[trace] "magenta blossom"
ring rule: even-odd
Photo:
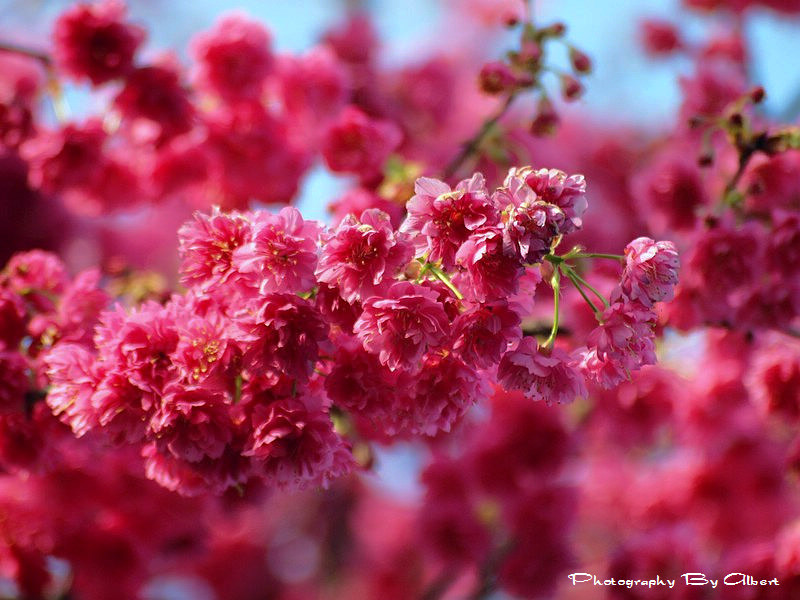
[[[223,318],[221,314],[210,311],[208,315],[202,316],[182,313],[178,314],[178,328],[179,340],[173,355],[173,360],[183,381],[190,385],[197,385],[204,382],[208,385],[218,373],[223,372],[228,365],[232,351],[230,342],[226,329],[227,322]]]
[[[149,429],[156,442],[156,446],[160,452],[170,454],[176,458],[190,462],[197,462],[205,457],[220,458],[231,439],[233,426],[225,400],[224,394],[203,388],[192,388],[179,385],[168,389],[158,409],[150,421]]]
[[[466,269],[465,273],[458,276],[456,280],[468,298],[481,302],[490,301],[497,298],[507,297],[517,292],[520,277],[524,273],[524,269],[517,256],[505,253],[502,228],[490,227],[475,232],[461,247],[456,255],[456,263]]]
[[[530,166],[521,168],[511,169],[504,183],[506,187],[513,186],[513,179],[520,179],[535,192],[536,196],[543,202],[556,205],[564,214],[566,218],[560,229],[560,234],[568,234],[582,227],[582,216],[587,207],[587,201],[585,197],[586,184],[583,175],[568,175],[562,171],[555,169],[534,169]]]
[[[177,347],[179,339],[176,323],[168,309],[154,302],[148,302],[128,314],[117,305],[116,310],[107,311],[101,315],[100,324],[96,330],[95,341],[101,359],[106,369],[123,375],[135,386],[145,392],[157,394],[161,394],[167,384],[178,376],[178,370],[170,357]]]
[[[488,397],[490,389],[485,377],[451,354],[444,356],[433,354],[425,358],[419,374],[414,377],[412,385],[407,394],[401,394],[401,402],[397,404],[391,414],[386,416],[386,420],[380,421],[383,428],[389,433],[403,433],[434,435],[442,431],[447,432],[470,407]]]
[[[526,203],[520,206],[510,209],[505,227],[503,232],[506,251],[514,254],[523,262],[529,264],[539,263],[550,251],[554,240],[559,233],[561,224],[564,220],[564,212],[555,205],[537,201],[531,204]]]
[[[197,79],[201,86],[217,93],[225,100],[257,100],[261,93],[266,79],[271,73],[274,61],[271,50],[271,35],[260,23],[251,20],[240,14],[234,13],[223,16],[209,31],[198,34],[192,41],[192,52],[198,63]]]
[[[650,308],[655,302],[668,301],[674,297],[674,288],[678,281],[678,269],[680,262],[674,243],[667,241],[656,242],[650,238],[640,237],[630,242],[625,249],[626,264],[620,284],[621,295],[631,301],[637,301]]]
[[[588,346],[581,365],[585,374],[603,387],[610,388],[629,378],[631,373],[645,365],[656,363],[654,332],[656,316],[652,310],[636,302],[616,302],[604,311],[602,315],[603,322],[588,335]]]
[[[342,111],[338,118],[327,130],[323,136],[321,144],[321,151],[327,165],[332,171],[357,174],[366,181],[379,177],[384,163],[389,156],[402,142],[402,132],[394,122],[374,119],[355,107],[350,105]]]
[[[97,425],[95,413],[91,405],[91,398],[97,384],[97,375],[94,363],[94,356],[84,347],[74,344],[60,344],[47,353],[45,359],[51,384],[46,401],[52,412],[71,427],[76,436],[82,436]]]
[[[106,375],[97,385],[91,400],[92,407],[97,423],[108,440],[115,444],[136,443],[144,439],[149,420],[154,409],[155,395],[143,391],[131,384],[129,380],[120,373],[113,372]]]
[[[239,249],[234,253],[234,263],[240,272],[254,275],[262,294],[280,291],[304,292],[314,286],[314,272],[317,262],[317,240],[320,234],[320,226],[316,221],[304,220],[298,210],[293,207],[283,207],[279,214],[258,213],[253,224],[252,241]]]
[[[29,180],[36,187],[49,194],[63,193],[73,188],[93,185],[101,175],[104,159],[104,147],[108,137],[100,120],[93,118],[79,124],[69,123],[56,130],[42,130],[22,145],[21,152],[29,163]]]
[[[160,63],[134,69],[125,80],[125,84],[115,98],[114,103],[124,119],[132,123],[138,122],[155,129],[155,141],[160,144],[178,135],[188,132],[192,127],[195,116],[195,109],[183,84],[178,66],[171,61],[164,60]]]
[[[510,345],[519,339],[522,333],[520,327],[520,317],[517,311],[518,307],[510,305],[506,300],[502,299],[490,303],[478,305],[459,315],[453,322],[453,350],[460,358],[473,367],[486,369],[498,363]]]
[[[413,251],[404,234],[395,232],[391,224],[389,215],[377,209],[370,209],[363,212],[359,220],[353,214],[345,218],[336,230],[333,236],[324,243],[317,274],[319,281],[338,286],[341,296],[349,303],[365,300],[389,286],[398,270],[404,267],[411,259]]]
[[[125,75],[132,69],[135,52],[146,36],[144,30],[124,21],[126,11],[125,4],[118,0],[106,0],[95,4],[78,4],[63,13],[56,21],[53,34],[55,59],[59,69],[72,78],[78,80],[88,79],[93,85],[99,85]]]
[[[209,215],[198,212],[194,214],[194,220],[186,223],[178,230],[179,244],[179,252],[182,260],[180,268],[183,284],[197,286],[202,290],[212,290],[227,282],[229,278],[239,274],[234,267],[234,252],[249,242],[251,237],[252,222],[241,213],[234,212],[222,213],[216,206]]]
[[[407,282],[397,282],[389,288],[384,297],[372,297],[364,303],[364,310],[354,327],[354,331],[361,340],[366,350],[379,356],[380,362],[393,370],[401,368],[413,370],[419,368],[419,361],[428,349],[440,345],[446,338],[449,324],[444,308],[436,299],[437,295],[433,290]]]
[[[303,380],[309,376],[318,357],[320,345],[327,340],[328,326],[316,308],[306,300],[292,294],[269,294],[261,298],[254,299],[234,316],[235,338],[242,348],[244,359],[254,371],[273,370]]]
[[[327,394],[336,405],[354,413],[370,419],[379,419],[390,412],[397,396],[402,393],[398,382],[402,371],[391,371],[379,362],[376,356],[367,352],[357,339],[341,335],[337,340],[337,350],[329,372],[324,383]]]
[[[498,381],[508,390],[520,390],[527,397],[538,401],[542,400],[549,404],[555,403],[564,404],[573,402],[577,397],[586,397],[587,393],[583,376],[577,368],[577,361],[570,355],[559,348],[548,349],[539,347],[533,337],[524,337],[517,349],[506,353],[502,358],[498,367]]]
[[[401,231],[411,234],[414,238],[418,256],[426,255],[430,262],[442,261],[444,267],[450,269],[454,264],[455,256],[460,246],[479,228],[494,225],[499,222],[499,215],[496,207],[488,194],[483,176],[477,173],[473,177],[459,182],[453,190],[442,181],[423,177],[416,180],[415,187],[415,194],[407,203],[408,216],[401,226]]]
[[[334,432],[331,420],[319,401],[306,393],[301,396],[276,401],[267,406],[257,406],[252,417],[253,429],[243,454],[252,458],[254,471],[263,477],[271,484],[281,489],[301,489],[311,485],[325,485],[331,480],[349,471],[353,462],[348,448],[342,439]]]
[[[338,288],[320,282],[317,288],[317,292],[315,298],[315,304],[318,309],[325,319],[329,321],[331,325],[336,326],[346,332],[352,332],[353,326],[355,322],[362,312],[361,304],[357,302],[352,304],[345,301],[341,296]]]

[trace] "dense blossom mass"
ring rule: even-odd
[[[370,14],[349,3],[343,19],[302,52],[286,52],[284,34],[242,11],[224,14],[182,48],[158,53],[140,20],[182,14],[179,7],[104,1],[73,3],[54,19],[49,47],[0,26],[0,398],[0,597],[12,600],[276,600],[362,598],[442,600],[717,597],[733,600],[794,600],[800,596],[800,140],[796,105],[782,107],[751,79],[759,63],[750,19],[798,18],[797,0],[683,0],[679,18],[639,21],[636,40],[648,58],[680,66],[680,106],[654,127],[587,110],[594,63],[566,25],[540,16],[561,8],[524,0],[446,0],[435,45],[420,44],[412,61],[392,57]],[[710,587],[685,585],[686,572],[722,581],[727,572],[744,577],[741,584]],[[329,202],[330,222],[308,218],[307,202]],[[678,582],[673,590],[626,584],[656,578]],[[626,585],[580,584],[572,572]]]
[[[433,434],[450,430],[471,406],[486,398],[492,380],[533,399],[566,404],[586,395],[585,376],[612,387],[645,364],[655,363],[653,302],[667,297],[677,280],[678,257],[673,244],[640,238],[626,248],[626,262],[614,304],[601,315],[597,329],[587,337],[587,348],[568,351],[521,336],[522,306],[508,301],[525,269],[541,270],[543,260],[558,272],[569,263],[553,253],[556,238],[579,228],[585,207],[583,178],[553,170],[513,169],[503,187],[491,192],[479,174],[452,189],[439,180],[419,179],[408,218],[395,230],[388,215],[377,208],[346,217],[333,229],[305,220],[297,209],[287,206],[275,214],[260,211],[199,213],[179,230],[182,280],[189,289],[161,304],[151,301],[129,310],[118,305],[102,312],[104,296],[97,298],[85,326],[97,324],[94,335],[57,341],[41,357],[51,384],[46,403],[79,437],[95,431],[113,441],[140,444],[150,478],[171,489],[193,494],[204,488],[220,492],[260,477],[271,487],[295,489],[329,482],[354,466],[349,440],[334,428],[331,411],[344,411],[358,422],[371,423],[383,435]],[[546,253],[533,260],[502,240],[520,228],[512,217],[521,206],[536,206],[558,218],[546,226],[552,235]],[[54,256],[41,256],[42,285],[51,285],[46,269],[64,272]],[[346,309],[354,318],[347,324],[332,316]],[[538,230],[533,222],[524,231]]]

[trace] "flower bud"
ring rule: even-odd
[[[529,128],[530,133],[537,137],[543,137],[553,135],[558,127],[560,120],[552,104],[547,98],[543,98],[538,104],[537,113]]]
[[[583,52],[575,48],[570,48],[569,56],[573,69],[578,73],[586,74],[590,72],[592,68],[591,58]]]
[[[728,120],[731,126],[735,128],[741,128],[744,123],[744,118],[742,114],[738,112],[735,112],[729,116]]]
[[[479,86],[483,92],[494,95],[502,93],[511,89],[516,86],[517,80],[515,76],[511,71],[508,65],[501,61],[494,61],[485,64],[482,68],[479,75]]]
[[[757,86],[750,91],[750,96],[751,100],[754,104],[758,104],[764,100],[766,94],[764,88],[761,86]]]
[[[579,81],[573,76],[565,74],[561,76],[561,85],[562,95],[566,101],[570,101],[574,100],[581,96],[583,92],[583,87]]]
[[[542,57],[543,53],[541,45],[537,42],[529,40],[524,40],[521,45],[520,51],[516,54],[516,60],[520,66],[526,69],[535,68],[538,64]]]

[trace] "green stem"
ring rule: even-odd
[[[576,258],[602,258],[616,260],[624,260],[624,255],[611,254],[603,253],[580,253],[573,256]]]
[[[565,258],[565,257],[560,256],[553,254],[548,254],[543,258],[549,262],[554,265],[559,265],[564,262]]]
[[[418,283],[422,281],[425,276],[425,275],[430,269],[430,263],[424,262],[423,262],[416,280],[417,282]]]
[[[574,276],[575,280],[588,289],[598,297],[603,303],[605,308],[609,308],[609,303],[606,298],[587,281],[571,267],[567,265],[564,265],[565,270],[566,269]]]
[[[585,292],[579,282],[575,279],[573,274],[569,271],[567,271],[566,274],[575,287],[579,292],[585,301],[592,309],[597,319],[600,320],[601,316],[601,312],[600,311]]]
[[[455,287],[447,274],[437,267],[429,263],[428,264],[428,270],[438,279],[448,287],[459,300],[462,300],[464,297],[462,293]]]
[[[550,283],[553,290],[554,310],[553,322],[549,337],[547,339],[544,344],[545,347],[552,347],[558,332],[559,323],[560,301],[560,269],[556,269],[554,272]]]
[[[233,404],[238,404],[242,396],[243,378],[241,374],[238,374],[235,378],[235,384]]]

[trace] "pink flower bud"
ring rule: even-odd
[[[561,78],[561,85],[562,95],[566,101],[570,101],[574,100],[581,96],[583,92],[583,86],[576,78],[570,75],[563,75]]]
[[[575,48],[570,48],[570,61],[574,70],[578,73],[589,73],[592,68],[591,58],[583,52]]]
[[[485,64],[482,68],[479,75],[479,84],[482,91],[488,94],[494,95],[509,91],[516,86],[517,80],[508,65],[501,61],[494,61]]]

